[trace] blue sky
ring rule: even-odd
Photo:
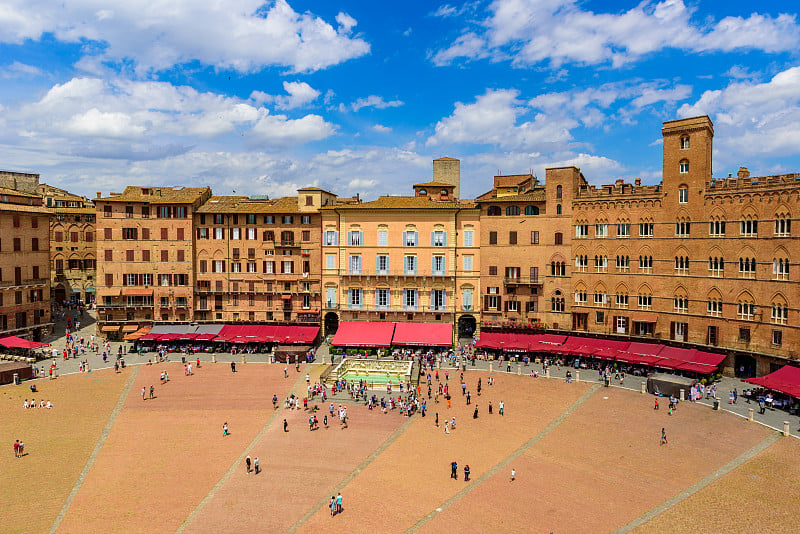
[[[263,0],[119,0],[110,3],[97,0],[0,0],[0,169],[41,173],[42,181],[88,195],[117,191],[130,184],[211,185],[217,194],[292,194],[296,188],[313,184],[343,195],[409,194],[411,184],[431,178],[431,159],[445,155],[462,159],[462,196],[475,196],[489,189],[493,174],[533,172],[542,179],[547,166],[577,165],[592,184],[641,177],[646,184],[659,181],[661,172],[660,124],[663,120],[708,113],[716,125],[714,175],[721,177],[745,164],[756,175],[800,171],[800,23],[795,2],[644,1],[498,0],[467,3]]]

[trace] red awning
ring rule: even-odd
[[[142,341],[157,341],[161,336],[162,335],[158,334],[149,333],[144,335],[139,338]]]
[[[184,334],[177,334],[178,337],[175,338],[175,340],[182,341],[187,341],[196,339],[197,335],[198,334],[190,333],[186,333]]]
[[[168,334],[164,334],[160,335],[158,341],[175,341],[179,339],[182,335],[183,334],[169,333]]]
[[[755,384],[771,390],[777,391],[796,398],[800,398],[800,368],[786,365],[771,373],[762,377],[744,379],[745,382]]]
[[[392,345],[417,346],[427,346],[448,347],[452,346],[452,324],[442,323],[416,323],[398,322],[395,327]]]
[[[726,359],[726,355],[717,353],[713,353],[695,350],[690,355],[688,361],[695,363],[710,365],[716,367],[717,367]]]
[[[620,351],[617,360],[619,361],[641,365],[648,365],[653,366],[661,360],[660,358],[654,356],[638,354],[625,351]]]
[[[197,334],[195,338],[193,339],[196,341],[210,341],[217,337],[217,335],[213,334]]]
[[[312,344],[319,333],[319,326],[272,325],[224,325],[214,340],[220,342],[231,342],[244,343],[251,342],[293,344]]]
[[[670,358],[662,358],[654,364],[655,367],[669,369],[677,369],[681,365],[685,364],[686,362]]]
[[[710,365],[701,364],[690,362],[686,362],[676,367],[677,370],[688,371],[706,375],[712,374],[718,370],[718,367]]]
[[[0,338],[0,345],[11,348],[17,348],[34,349],[44,347],[50,345],[47,343],[42,343],[30,341],[16,336],[9,336]]]
[[[629,352],[642,355],[648,355],[655,356],[659,355],[664,348],[664,346],[659,344],[636,342],[632,342],[626,350]]]
[[[331,344],[338,347],[387,347],[391,346],[392,339],[395,328],[395,322],[377,322],[345,321],[340,324]]]

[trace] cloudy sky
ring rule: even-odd
[[[800,171],[800,26],[796,2],[778,0],[756,4],[739,0],[588,1],[566,0],[488,0],[463,3],[288,0],[115,0],[0,0],[0,169],[41,173],[42,181],[88,195],[120,190],[127,184],[211,185],[217,194],[291,194],[298,186],[317,185],[343,195],[408,194],[411,184],[431,178],[431,159],[445,155],[462,159],[462,196],[474,196],[489,189],[492,174],[534,172],[542,179],[547,166],[578,165],[592,184],[641,177],[646,184],[660,180],[662,120],[708,113],[716,125],[714,176],[723,176],[745,164],[757,175]]]

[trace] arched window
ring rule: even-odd
[[[689,149],[690,145],[690,143],[689,136],[683,135],[680,139],[680,148],[684,150]]]
[[[525,209],[525,215],[539,215],[539,208],[536,206],[526,206]]]
[[[489,206],[487,210],[487,215],[490,216],[500,216],[502,213],[501,208],[498,206]]]
[[[520,208],[517,206],[508,206],[506,209],[506,215],[509,216],[516,216],[520,215]]]
[[[425,189],[420,189],[419,192],[420,195],[427,195],[427,190]]]
[[[564,188],[560,185],[559,184],[556,188],[556,198],[558,199],[562,199],[563,189]]]
[[[678,190],[678,195],[679,203],[683,204],[688,203],[688,199],[689,193],[688,187],[684,186],[681,186]]]
[[[558,204],[556,207],[556,213],[557,215],[561,215],[562,213],[562,209],[561,204]]]

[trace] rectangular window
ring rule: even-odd
[[[292,261],[287,261],[285,260],[281,262],[281,272],[284,273],[294,273],[294,262]]]
[[[630,237],[630,223],[617,223],[616,228],[616,233],[617,237]]]
[[[327,254],[329,255],[326,255],[326,269],[335,269],[335,255],[331,254]]]
[[[750,328],[744,327],[740,327],[739,330],[739,341],[742,342],[749,342],[750,340]]]
[[[104,239],[109,240],[113,239],[112,238],[112,229],[110,228],[105,228],[103,229]]]
[[[112,206],[110,205],[104,205],[104,217],[107,218],[113,217],[112,216]]]
[[[416,275],[416,256],[404,256],[404,274],[411,275]]]
[[[629,296],[626,294],[616,294],[615,297],[615,303],[617,307],[623,308],[627,308],[629,304]]]
[[[207,260],[199,260],[198,264],[200,273],[207,273]]]
[[[375,289],[375,303],[376,309],[382,309],[384,310],[389,309],[390,303],[390,289]]]
[[[225,271],[225,262],[222,260],[214,260],[212,264],[212,272],[220,273],[224,273]]]
[[[408,290],[404,290],[404,309],[412,311],[417,309],[418,303],[418,290],[406,289]]]
[[[233,240],[237,240],[241,239],[241,229],[239,228],[231,228],[230,231],[230,238]]]
[[[418,242],[418,232],[414,231],[404,231],[403,234],[403,242],[405,247],[416,247]]]
[[[63,232],[57,231],[55,232],[54,233],[54,240],[57,242],[62,242],[63,240]]]
[[[360,231],[348,231],[348,246],[362,246],[363,240],[363,233]]]
[[[783,345],[782,344],[782,331],[780,330],[772,330],[772,345],[779,346]]]
[[[224,215],[222,214],[214,214],[214,224],[219,225],[224,224]]]
[[[168,228],[161,228],[160,231],[161,240],[168,240]]]
[[[166,263],[169,261],[169,257],[168,250],[161,250],[160,255],[160,260],[162,263]]]
[[[250,261],[251,262],[247,262],[247,272],[250,273],[257,273],[256,262]]]
[[[362,268],[362,261],[361,256],[357,255],[351,255],[349,258],[349,274],[360,275]]]
[[[137,234],[138,234],[137,228],[123,228],[122,231],[122,239],[125,240],[136,240],[138,236]]]
[[[463,256],[463,270],[466,271],[472,271],[473,267],[473,256]]]
[[[108,287],[113,286],[113,274],[106,274],[105,277],[105,285]]]
[[[379,230],[378,233],[378,246],[383,247],[389,246],[388,245],[388,231],[386,230]]]
[[[338,231],[331,231],[329,230],[324,232],[324,237],[323,242],[325,246],[338,246]]]
[[[517,243],[517,232],[515,231],[510,231],[509,234],[509,244],[514,245],[518,244]]]
[[[497,233],[496,231],[492,231],[490,232],[489,233],[489,245],[493,245],[497,244]]]
[[[431,235],[431,246],[436,247],[442,247],[446,246],[446,231],[433,231]]]
[[[539,244],[539,231],[531,231],[530,243],[533,244]]]
[[[134,251],[132,250],[126,250],[126,261],[130,262],[134,261]]]
[[[241,271],[241,262],[232,262],[231,265],[231,271],[229,272],[236,273],[240,273]]]
[[[389,256],[385,255],[378,255],[376,259],[376,274],[381,275],[389,275]]]
[[[463,289],[462,292],[462,309],[465,311],[472,311],[472,289]]]
[[[113,254],[112,250],[104,250],[104,261],[113,261]]]
[[[652,237],[654,234],[654,223],[650,222],[644,223],[639,223],[639,233],[640,237]]]
[[[264,261],[264,272],[267,274],[274,274],[275,270],[275,262],[273,261]]]
[[[489,266],[488,271],[489,275],[492,276],[496,276],[498,271],[497,266]]]
[[[309,215],[305,215],[301,216],[301,224],[308,225],[306,224],[311,224],[311,216]]]
[[[464,246],[467,247],[472,247],[473,245],[474,233],[472,230],[466,230],[464,233]]]
[[[293,216],[289,215],[285,215],[283,216],[282,217],[282,223],[285,224],[293,224]]]
[[[38,251],[39,249],[39,239],[37,238],[32,238],[32,245],[31,250],[34,251]]]
[[[150,260],[150,250],[144,249],[146,250],[142,250],[142,261],[145,262],[149,262]]]
[[[358,288],[352,288],[348,290],[348,303],[350,309],[361,309],[363,304],[362,293],[362,289]]]
[[[433,256],[432,261],[432,275],[445,276],[445,256]]]
[[[446,311],[446,290],[431,290],[431,301],[430,303],[432,311]]]
[[[579,224],[575,226],[576,230],[576,238],[584,238],[588,237],[589,233],[589,229],[588,231],[589,225],[587,224]]]
[[[638,295],[638,306],[641,308],[648,308],[648,309],[652,307],[652,296],[650,295]]]

